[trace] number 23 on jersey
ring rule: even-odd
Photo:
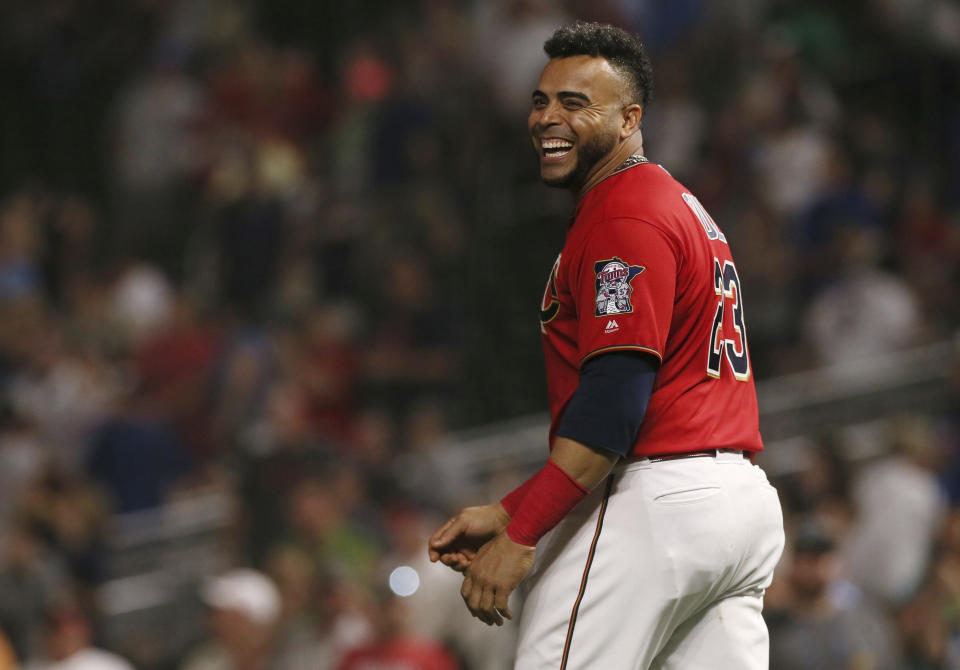
[[[735,378],[739,381],[747,381],[750,377],[750,367],[743,313],[740,282],[734,263],[729,260],[722,261],[714,256],[713,279],[714,287],[718,300],[711,328],[708,352],[707,374],[715,378],[720,378],[722,362],[725,357]],[[681,197],[700,222],[708,239],[726,243],[726,239],[713,220],[700,203],[693,195],[686,193]],[[724,318],[728,305],[732,311],[733,337],[726,337],[724,330]]]

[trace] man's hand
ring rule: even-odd
[[[470,507],[464,509],[448,521],[430,538],[428,546],[429,557],[432,562],[439,561],[457,571],[462,573],[469,566],[480,548],[504,529],[511,518],[498,502],[490,505]]]
[[[508,599],[511,593],[532,568],[535,554],[535,548],[513,542],[506,534],[501,532],[492,540],[481,547],[466,570],[461,592],[463,598],[472,615],[487,624],[501,626],[504,618],[513,619],[508,606]]]

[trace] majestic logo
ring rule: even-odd
[[[619,328],[619,325],[615,319],[610,319],[608,322],[604,331],[606,333],[616,332]]]
[[[616,314],[632,313],[633,309],[630,299],[632,292],[631,281],[638,275],[646,269],[641,266],[632,266],[617,257],[614,258],[595,262],[594,269],[596,276],[595,284],[596,292],[596,307],[595,316],[599,317]]]

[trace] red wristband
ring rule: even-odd
[[[517,543],[529,546],[535,546],[541,537],[563,519],[576,504],[590,492],[552,461],[548,459],[544,467],[530,480],[531,484],[524,497],[521,505],[517,508],[505,530],[509,538]]]
[[[541,469],[516,488],[501,499],[500,503],[508,514],[512,517],[520,506],[529,490],[542,471]]]

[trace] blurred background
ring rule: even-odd
[[[536,308],[572,208],[568,196],[542,187],[525,129],[529,97],[545,60],[541,44],[556,27],[575,18],[612,22],[642,35],[654,60],[657,89],[644,121],[645,152],[695,192],[730,239],[742,280],[767,450],[761,461],[780,490],[787,516],[788,547],[766,604],[774,669],[960,668],[960,158],[960,5],[952,0],[568,0],[448,0],[336,2],[284,0],[8,0],[0,9],[0,669],[303,670],[390,668],[500,670],[511,666],[514,629],[489,629],[470,618],[459,598],[459,577],[426,561],[426,535],[458,506],[498,498],[544,461],[548,428]]]

